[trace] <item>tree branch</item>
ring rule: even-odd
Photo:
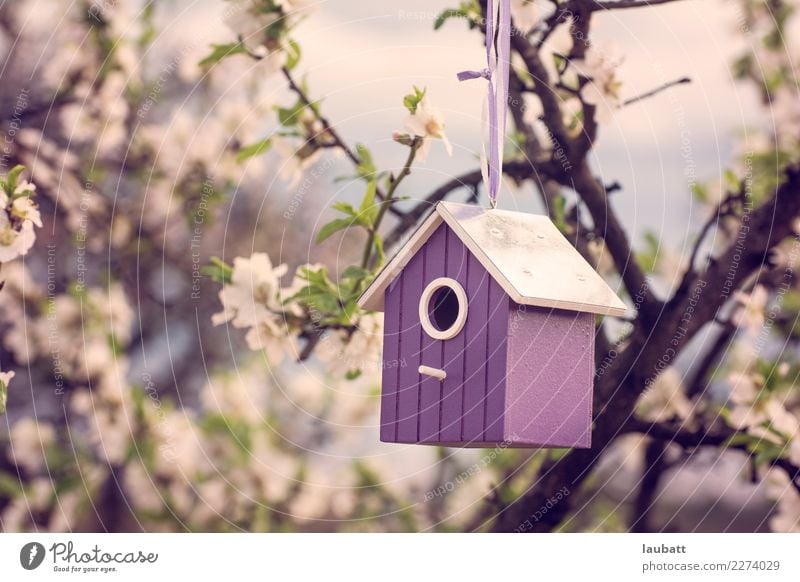
[[[656,496],[661,478],[668,465],[664,457],[666,450],[665,444],[661,441],[653,439],[648,442],[645,448],[644,461],[644,467],[629,526],[630,532],[645,533],[654,530],[651,520],[651,513],[656,500]]]
[[[667,82],[649,91],[626,100],[622,103],[622,107],[628,106],[656,95],[662,92],[678,85],[691,83],[691,79],[688,77],[683,77],[681,78]]]
[[[287,67],[283,67],[282,72],[288,83],[289,88],[297,95],[301,102],[313,112],[322,126],[324,131],[332,140],[356,166],[362,163],[362,159],[341,137],[326,117],[316,112],[313,107],[313,103],[301,86],[295,81],[290,71]]]
[[[595,418],[591,448],[571,451],[561,459],[544,464],[537,480],[498,513],[491,528],[496,531],[514,531],[545,503],[549,495],[565,486],[572,490],[584,482],[607,447],[615,438],[631,430],[630,419],[638,397],[666,365],[670,365],[702,327],[715,318],[721,305],[728,301],[724,291],[728,285],[739,286],[766,258],[769,250],[792,233],[792,223],[800,213],[800,167],[791,167],[786,170],[786,178],[769,200],[751,213],[745,243],[734,242],[704,274],[696,276],[683,297],[673,297],[651,325],[637,325],[625,344],[617,347],[618,354],[601,377],[596,379],[595,394]],[[544,518],[534,524],[533,531],[549,531],[563,520],[570,512],[575,496],[571,495],[550,510]],[[682,432],[678,436],[685,445],[722,444],[728,436],[702,433],[689,436]],[[672,435],[662,431],[664,427],[652,427],[651,436]],[[793,470],[783,459],[775,464]],[[680,325],[681,333],[675,333]]]
[[[649,423],[632,418],[626,425],[627,430],[644,434],[652,438],[669,443],[673,443],[685,448],[696,448],[702,446],[716,446],[725,445],[729,449],[738,450],[751,454],[744,443],[730,443],[731,438],[739,434],[745,434],[732,429],[723,430],[716,433],[710,433],[702,430],[698,431],[689,431],[679,426],[677,427],[659,423]],[[786,472],[795,488],[800,492],[800,468],[787,459],[779,458],[770,461],[771,465],[782,469]]]
[[[386,194],[385,199],[380,205],[377,216],[369,232],[362,260],[361,267],[364,269],[370,268],[373,249],[380,225],[388,209],[391,208],[394,201],[394,196],[398,186],[411,172],[411,167],[419,149],[422,145],[424,139],[416,136],[415,135],[409,148],[407,158],[401,171],[398,175],[393,178]]]
[[[301,86],[296,82],[288,68],[284,66],[282,72],[287,81],[289,87],[298,97],[302,103],[312,111],[323,128],[323,133],[328,136],[336,147],[340,148],[356,167],[363,161],[356,151],[351,148],[334,128],[328,119],[319,113],[312,107],[313,103]],[[377,196],[382,200],[386,200],[386,195],[379,186],[376,190]],[[391,205],[388,210],[396,215],[400,214],[398,210]]]
[[[630,296],[637,296],[642,298],[639,312],[645,315],[645,321],[652,321],[663,307],[654,295],[643,272],[637,263],[626,233],[611,205],[604,187],[593,175],[586,160],[582,160],[572,175],[572,187],[580,196],[591,214],[596,229],[603,238]]]

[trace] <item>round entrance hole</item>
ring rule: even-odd
[[[429,317],[432,324],[440,331],[445,331],[452,327],[457,321],[459,309],[459,303],[455,292],[452,288],[444,286],[439,288],[433,293],[429,302]]]
[[[424,330],[431,338],[443,340],[453,338],[460,332],[465,323],[467,315],[467,296],[462,286],[452,278],[442,277],[430,282],[426,287],[421,296],[419,306],[419,317]]]

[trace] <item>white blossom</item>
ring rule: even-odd
[[[28,181],[23,179],[17,185],[14,192],[15,197],[22,196],[32,196],[36,190],[36,186]]]
[[[24,256],[32,247],[35,241],[34,224],[31,220],[24,220],[19,227],[15,227],[12,223],[6,210],[0,210],[0,263],[6,263],[20,256]]]
[[[280,179],[286,181],[289,189],[296,188],[300,183],[303,177],[303,173],[307,168],[318,160],[322,153],[320,149],[309,146],[301,147],[295,146],[293,142],[279,136],[272,138],[272,147],[278,154],[280,158],[278,171]]]
[[[624,59],[615,44],[610,43],[602,47],[597,47],[594,43],[588,48],[583,59],[576,59],[570,62],[573,69],[581,76],[589,80],[581,89],[581,96],[584,102],[595,106],[597,119],[602,122],[608,121],[615,110],[620,106],[621,102],[619,91],[621,84],[616,75],[617,69],[622,63]]]
[[[279,20],[280,16],[279,12],[266,12],[260,9],[261,2],[254,0],[236,0],[226,12],[225,17],[225,24],[240,37],[247,47],[254,51],[263,46],[266,36],[267,28]]]
[[[36,189],[35,185],[26,180],[21,180],[16,186],[11,198],[6,191],[0,191],[0,263],[6,263],[26,254],[34,244],[35,238],[34,226],[42,227],[41,217],[36,205],[32,199]]]
[[[237,327],[251,327],[267,316],[281,309],[279,296],[280,279],[287,271],[287,266],[283,264],[273,268],[271,260],[266,253],[254,253],[250,258],[238,257],[234,259],[231,283],[224,286],[218,294],[225,310],[213,316],[213,323],[218,324],[230,321]]]
[[[795,89],[790,88],[786,86],[782,86],[775,91],[771,98],[770,107],[773,119],[775,133],[780,142],[789,144],[797,142],[800,135],[800,93]]]
[[[267,31],[270,27],[279,23],[286,27],[292,26],[301,18],[308,15],[316,8],[317,2],[313,0],[277,0],[273,3],[282,11],[265,11],[263,0],[235,0],[226,11],[224,16],[225,24],[240,37],[247,47],[256,55],[265,56],[265,50],[269,50],[269,55],[285,53],[280,46],[271,46],[280,41],[270,36]]]
[[[141,463],[132,462],[127,464],[123,476],[123,480],[127,498],[134,506],[140,509],[151,512],[155,512],[164,507],[165,501],[152,477]]]
[[[511,13],[515,27],[525,34],[531,31],[539,22],[541,18],[540,11],[533,0],[511,0]]]
[[[735,294],[735,298],[738,303],[738,305],[732,316],[732,320],[735,325],[753,336],[757,336],[760,332],[765,322],[765,312],[767,305],[769,295],[765,287],[761,285],[757,285],[749,295],[738,290]]]
[[[52,425],[42,422],[41,423],[30,417],[19,419],[11,428],[10,437],[10,449],[8,453],[8,459],[32,474],[40,471],[46,466],[46,450],[55,441],[55,431]]]
[[[418,151],[417,157],[420,161],[424,161],[427,157],[431,143],[431,139],[439,139],[443,141],[447,153],[452,156],[453,149],[445,133],[445,125],[443,117],[438,109],[431,106],[427,98],[425,96],[418,104],[415,112],[407,117],[405,123],[406,130],[412,134],[423,139],[423,142]]]
[[[730,387],[730,397],[731,401],[737,404],[747,404],[751,403],[757,399],[761,388],[763,385],[764,378],[759,374],[755,374],[749,371],[741,371],[739,372],[733,372],[728,376],[727,380]]]
[[[12,205],[11,215],[23,220],[28,220],[38,227],[42,227],[41,217],[37,205],[28,197],[21,197],[15,199]]]
[[[8,389],[11,379],[15,376],[15,372],[11,371],[5,372],[0,372],[0,413],[4,413],[6,409]]]
[[[655,422],[670,420],[674,417],[684,420],[691,416],[693,409],[692,404],[686,396],[680,373],[675,368],[671,367],[660,374],[651,385],[643,394],[637,404],[637,408],[642,418]]]
[[[800,494],[791,482],[790,477],[783,470],[775,468],[769,471],[766,480],[766,491],[768,497],[777,501],[776,511],[771,517],[769,523],[772,531],[783,533],[800,533]]]
[[[249,258],[237,257],[234,261],[231,283],[224,286],[219,295],[224,310],[212,316],[212,322],[217,325],[230,321],[235,328],[247,328],[246,341],[251,349],[265,351],[270,362],[275,365],[279,364],[287,353],[296,354],[296,335],[288,330],[283,316],[284,310],[281,299],[280,278],[288,271],[285,264],[273,268],[270,258],[266,253],[256,253]]]
[[[326,368],[334,375],[343,376],[349,372],[361,371],[368,375],[376,373],[381,367],[380,357],[382,346],[383,319],[381,313],[362,315],[355,324],[355,329],[351,332],[344,330],[335,330],[329,333],[320,343],[316,352],[318,357],[326,364]]]
[[[252,371],[248,370],[243,373],[226,375],[209,380],[201,392],[201,400],[204,410],[212,414],[219,414],[243,419],[250,423],[256,424],[264,420],[264,416],[267,405],[267,398],[268,392],[264,389],[260,370],[253,367]]]

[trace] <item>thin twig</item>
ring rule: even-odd
[[[362,259],[361,267],[365,269],[370,266],[373,247],[381,224],[386,212],[394,202],[394,195],[399,185],[411,172],[411,167],[419,149],[423,143],[423,138],[415,136],[409,147],[409,152],[405,163],[401,171],[391,182],[385,198],[382,202],[374,223],[370,229]]]
[[[351,161],[356,166],[360,165],[363,161],[356,151],[352,149],[336,130],[327,118],[320,113],[313,107],[313,103],[310,98],[299,84],[295,80],[287,67],[283,67],[282,72],[288,83],[289,88],[294,92],[305,106],[312,112],[323,127],[323,131],[332,141],[335,147],[340,148]],[[382,200],[386,200],[386,194],[378,187],[375,194]],[[389,211],[399,216],[400,212],[396,209],[390,206]]]
[[[624,107],[633,104],[656,95],[665,90],[681,84],[687,84],[692,82],[689,77],[683,77],[679,79],[667,82],[654,89],[640,95],[631,98],[623,102],[620,107]]]
[[[333,127],[327,118],[315,110],[313,103],[300,85],[294,79],[290,71],[287,67],[283,67],[282,72],[287,81],[290,88],[299,98],[303,104],[311,110],[323,127],[324,131],[356,166],[362,163],[361,157],[353,150],[347,144]]]

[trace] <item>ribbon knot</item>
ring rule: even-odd
[[[495,209],[502,176],[503,153],[509,92],[511,17],[510,0],[488,0],[486,12],[486,28],[485,32],[486,42],[487,68],[480,71],[463,71],[457,74],[459,81],[483,78],[487,80],[487,98],[483,116],[483,134],[488,133],[488,156],[485,138],[481,150],[481,169],[484,182],[486,184],[491,207]],[[488,129],[487,126],[487,109],[488,111]]]
[[[457,77],[459,81],[474,80],[472,79],[483,78],[489,81],[492,79],[492,74],[489,68],[485,68],[479,71],[475,70],[467,70],[457,73]]]

